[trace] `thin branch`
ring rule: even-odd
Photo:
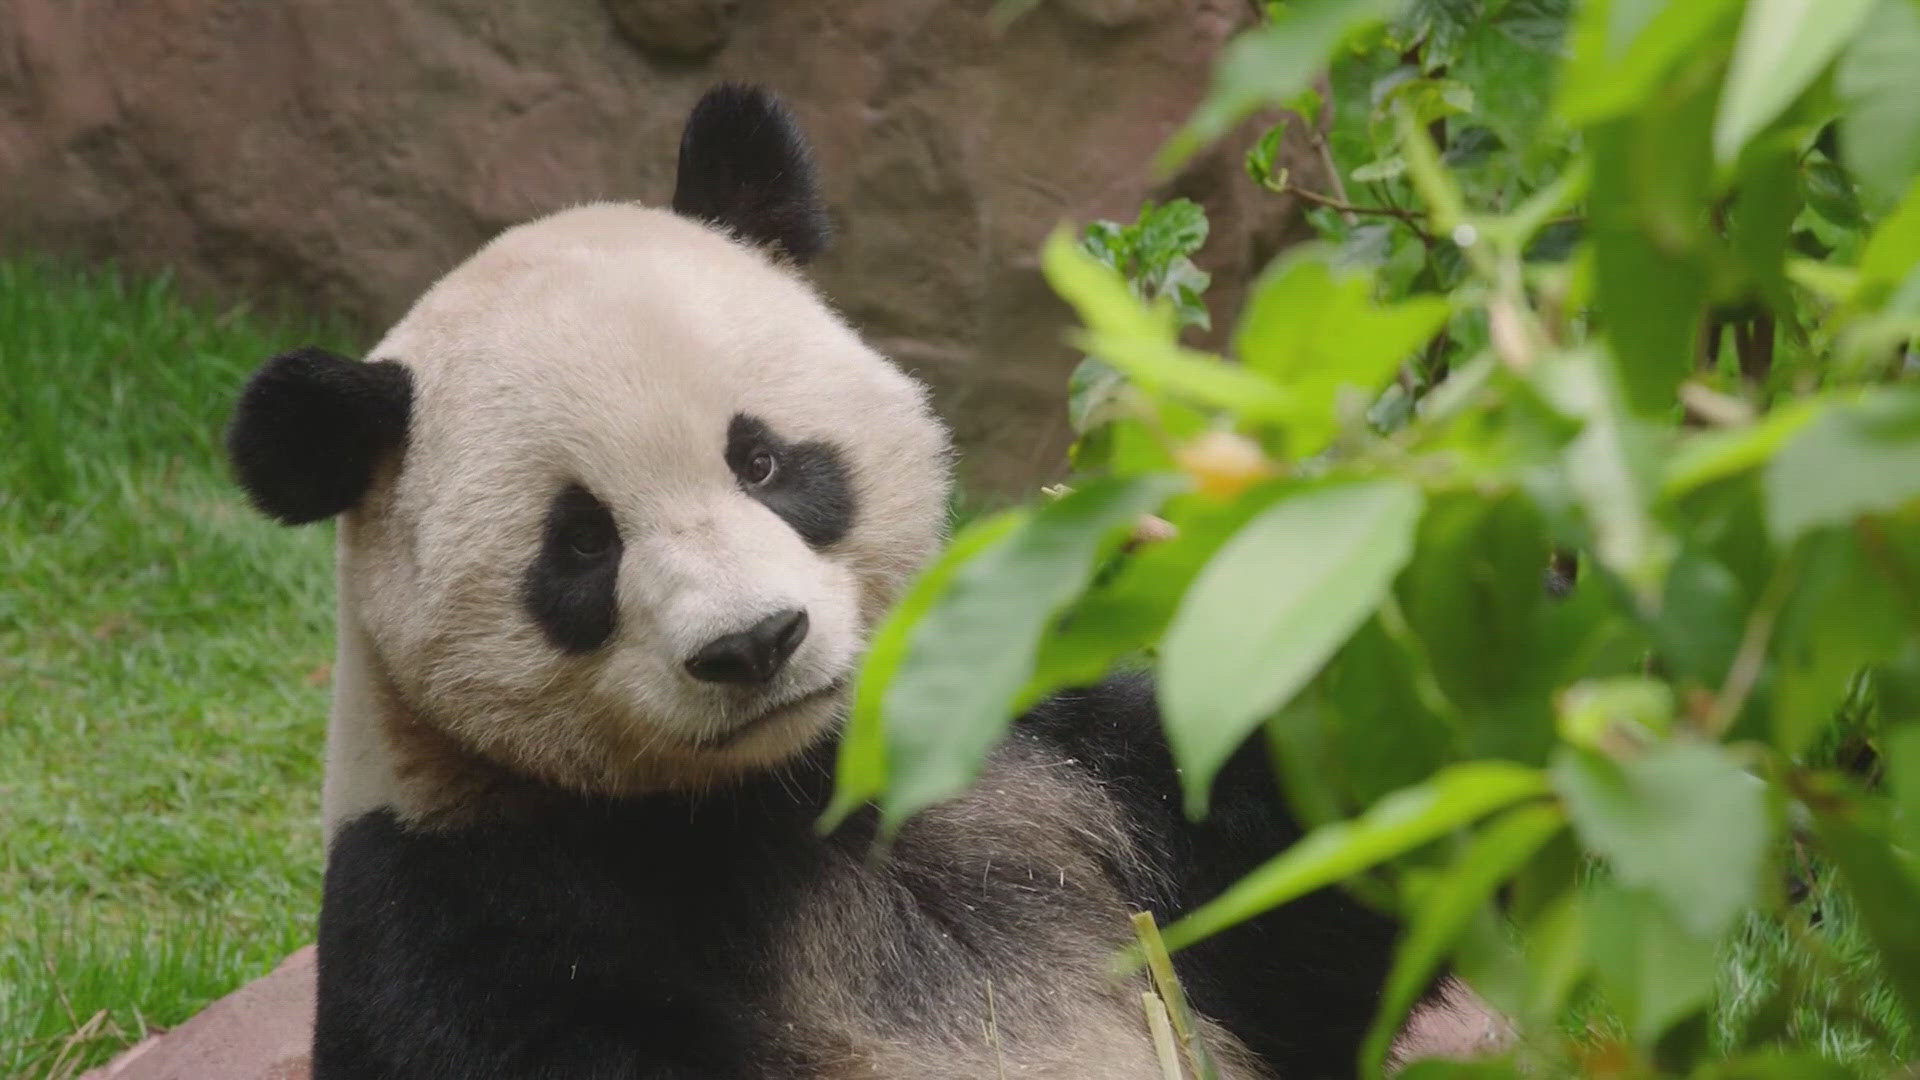
[[[1711,709],[1702,726],[1705,733],[1714,738],[1724,734],[1738,716],[1759,677],[1774,625],[1798,576],[1797,557],[1790,555],[1775,570],[1749,615],[1743,635],[1720,690],[1715,696]]]
[[[1296,185],[1288,184],[1284,190],[1306,201],[1341,212],[1352,223],[1355,215],[1387,216],[1403,221],[1425,240],[1434,239],[1421,223],[1425,215],[1396,207],[1354,205],[1341,198],[1324,195]]]
[[[1321,161],[1339,204],[1336,208],[1341,210],[1349,226],[1357,223],[1356,214],[1360,211],[1350,206],[1348,194],[1339,169],[1331,153],[1330,144],[1316,122],[1309,125],[1311,141]]]

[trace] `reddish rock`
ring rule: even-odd
[[[81,1080],[308,1080],[315,995],[314,947],[308,945],[292,954],[273,971],[221,999],[179,1027],[136,1044],[107,1065],[82,1075]]]
[[[720,47],[726,39],[739,0],[605,0],[605,5],[615,24],[635,46],[645,51],[686,58],[704,57]]]
[[[1245,0],[1047,0],[1001,35],[987,18],[993,0],[509,0],[145,0],[0,0],[0,237],[160,269],[224,296],[274,296],[384,324],[433,279],[502,227],[571,202],[608,197],[662,201],[669,195],[679,126],[695,98],[718,79],[760,80],[788,97],[816,141],[840,240],[818,273],[826,290],[878,345],[933,382],[960,436],[977,488],[1021,490],[1057,467],[1067,433],[1060,403],[1072,357],[1059,345],[1065,314],[1039,279],[1035,251],[1058,221],[1131,216],[1142,196],[1188,193],[1214,210],[1214,238],[1201,261],[1221,276],[1222,310],[1291,221],[1292,206],[1240,177],[1241,139],[1156,189],[1147,162],[1202,93],[1215,50],[1247,15]],[[1295,175],[1319,175],[1307,154],[1293,155]]]

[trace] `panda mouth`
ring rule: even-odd
[[[725,748],[736,743],[750,733],[770,726],[792,715],[811,702],[838,694],[844,687],[846,679],[839,678],[815,689],[777,703],[724,732],[698,739],[697,744],[700,748],[709,750]]]

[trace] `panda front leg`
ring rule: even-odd
[[[313,1063],[313,1080],[707,1080],[798,1075],[752,1024],[759,1013],[727,966],[703,967],[666,907],[635,907],[633,892],[601,868],[581,862],[565,837],[521,826],[414,832],[383,810],[344,824],[331,845],[318,937],[318,990]]]

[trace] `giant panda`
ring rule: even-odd
[[[338,640],[322,802],[328,853],[319,926],[314,1079],[1029,1078],[1128,1080],[1163,1076],[1142,1008],[1143,977],[1113,974],[1135,909],[1174,920],[1297,837],[1257,745],[1243,749],[1221,773],[1208,821],[1185,821],[1148,681],[1132,674],[1054,696],[1018,720],[968,792],[916,815],[880,853],[870,815],[823,836],[815,828],[831,789],[835,739],[865,635],[943,539],[949,480],[949,440],[919,384],[865,345],[800,275],[829,232],[809,153],[787,110],[761,89],[724,85],[703,97],[685,124],[671,209],[616,202],[577,206],[506,231],[432,286],[362,361],[306,347],[267,359],[242,389],[226,439],[237,481],[258,510],[289,525],[337,518]],[[1348,1076],[1390,959],[1394,926],[1341,892],[1329,889],[1177,954],[1179,972],[1222,1080]]]

